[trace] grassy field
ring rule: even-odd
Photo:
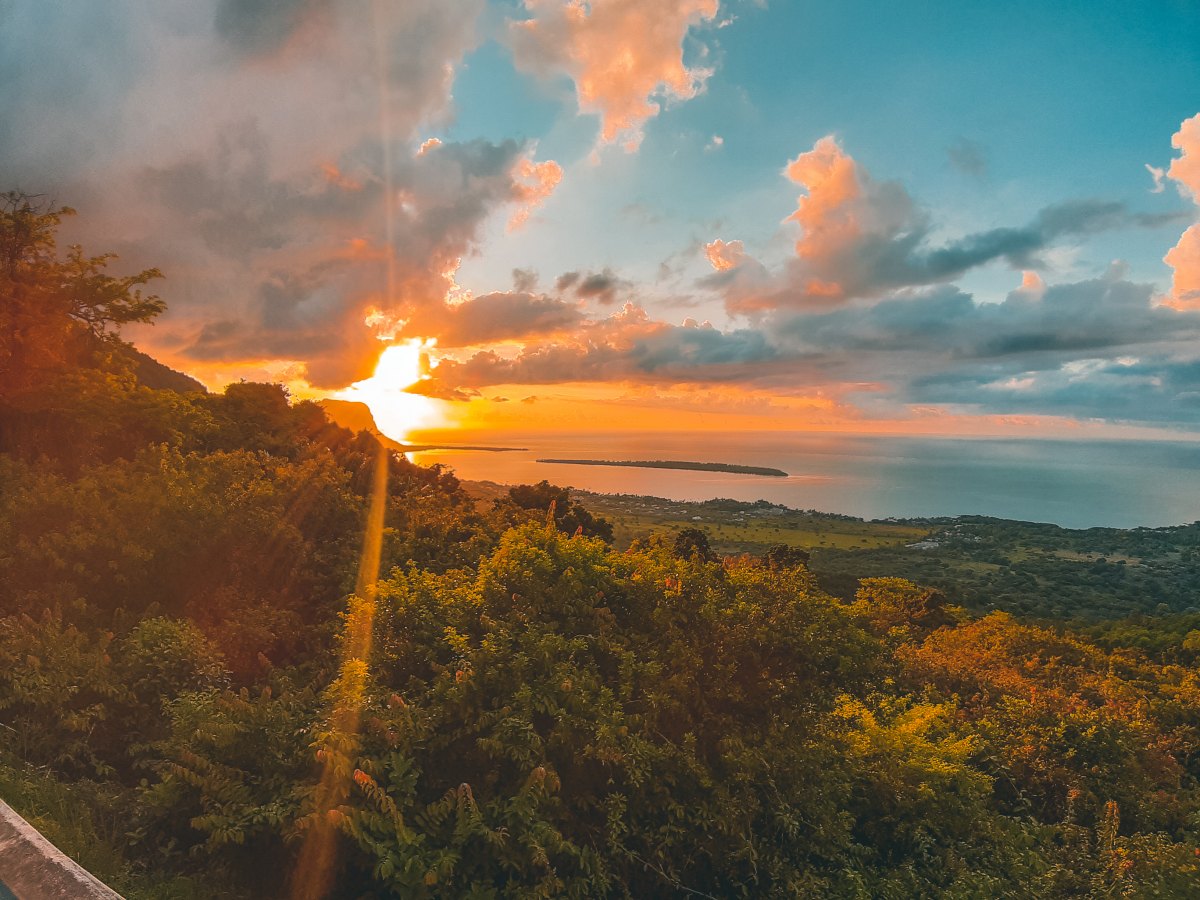
[[[881,522],[868,522],[845,516],[795,510],[764,503],[747,503],[725,500],[698,502],[675,501],[645,496],[600,494],[573,490],[573,496],[593,513],[614,523],[614,544],[624,550],[633,540],[646,537],[655,532],[673,533],[689,527],[701,528],[707,533],[714,550],[723,554],[759,553],[772,545],[781,543],[806,549],[874,549],[903,546],[920,540],[930,532],[929,526]],[[467,489],[483,503],[507,495],[507,486],[486,482],[465,482]]]

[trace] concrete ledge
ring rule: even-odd
[[[0,896],[5,886],[19,900],[123,900],[120,896],[60,851],[4,802],[0,802]]]

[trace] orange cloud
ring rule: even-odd
[[[1172,292],[1166,304],[1177,309],[1200,309],[1200,225],[1192,225],[1181,237],[1179,241],[1164,257],[1165,262],[1174,269]]]
[[[1164,257],[1164,262],[1174,269],[1172,289],[1166,304],[1178,309],[1200,309],[1200,223],[1187,229],[1178,242]],[[1200,113],[1184,122],[1172,139],[1172,146],[1180,151],[1180,156],[1173,160],[1166,175],[1178,183],[1181,192],[1200,204]]]
[[[737,240],[728,242],[718,239],[705,245],[705,256],[716,271],[726,271],[739,265],[745,257],[743,241]]]
[[[1045,291],[1045,283],[1041,276],[1035,271],[1031,270],[1024,270],[1022,273],[1022,278],[1019,290],[1029,293],[1039,295]]]
[[[1181,151],[1181,155],[1172,162],[1167,172],[1168,177],[1176,181],[1188,191],[1196,202],[1200,203],[1200,113],[1182,123],[1180,130],[1172,137],[1172,146]]]
[[[719,0],[590,0],[524,0],[531,18],[509,24],[517,65],[540,76],[551,77],[564,74],[573,79],[580,111],[601,116],[601,142],[608,144],[620,140],[630,152],[640,145],[643,123],[660,113],[658,98],[688,100],[700,92],[711,70],[684,65],[682,45],[690,27],[715,19]]]
[[[514,230],[525,224],[533,210],[542,204],[553,192],[562,179],[563,171],[560,165],[552,160],[536,163],[528,157],[523,157],[513,171],[513,176],[515,199],[520,205],[510,218],[508,224],[508,230]]]
[[[363,187],[362,181],[341,171],[337,165],[327,162],[320,165],[321,172],[328,183],[348,191],[360,191]]]
[[[862,186],[857,165],[831,135],[818,140],[812,150],[801,154],[786,166],[785,175],[807,192],[798,199],[797,210],[786,220],[798,222],[804,231],[796,246],[797,255],[803,258],[824,257],[832,255],[858,238],[862,230],[862,224],[856,214],[856,203],[862,195]]]

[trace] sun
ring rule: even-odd
[[[420,339],[412,339],[391,345],[384,350],[371,378],[356,382],[352,386],[333,395],[336,399],[361,402],[368,406],[381,433],[394,440],[405,442],[412,431],[442,424],[443,417],[437,400],[405,390],[427,377],[430,366],[428,352],[434,342]]]

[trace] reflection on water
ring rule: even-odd
[[[745,433],[736,435],[615,433],[570,435],[454,435],[454,443],[529,447],[529,451],[495,452],[443,450],[410,454],[414,463],[451,465],[461,478],[509,483],[549,481],[592,491],[657,495],[674,499],[701,500],[722,497],[743,500],[763,500],[871,518],[978,514],[1056,523],[1066,527],[1168,525],[1200,520],[1200,444],[1191,442],[1006,440],[971,440],[765,433]],[[788,479],[689,471],[540,464],[535,459],[546,456],[605,459],[698,461],[776,467],[792,474]]]

